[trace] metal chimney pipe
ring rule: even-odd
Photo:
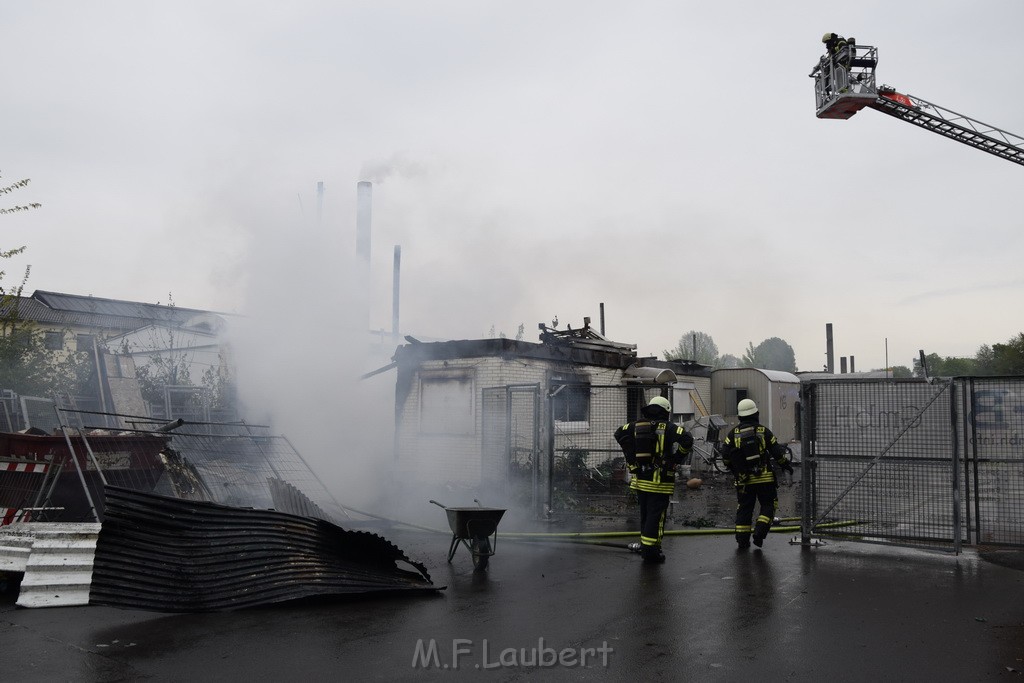
[[[324,181],[318,181],[317,186],[317,195],[316,216],[317,226],[320,227],[322,220],[322,215],[324,191]]]
[[[401,245],[394,245],[393,270],[393,293],[392,332],[392,336],[396,338],[399,336],[399,316],[400,294],[400,277]]]
[[[362,288],[363,300],[360,302],[363,308],[361,322],[368,331],[370,324],[370,309],[371,293],[370,270],[371,220],[372,198],[372,183],[368,181],[360,181],[357,185],[356,230],[356,246],[358,286]]]
[[[600,309],[600,334],[604,337],[606,333],[605,326],[605,306],[603,302],[599,305]]]
[[[181,418],[179,418],[153,430],[159,432],[169,432],[180,427],[184,425],[184,420]]]
[[[827,360],[826,365],[826,372],[830,373],[834,373],[834,359],[833,336],[833,327],[832,323],[826,323],[826,356]]]
[[[358,258],[369,264],[370,257],[372,194],[372,183],[368,181],[360,181],[357,185],[357,234],[356,249]]]
[[[841,357],[840,362],[841,374],[846,374],[847,372],[847,358],[845,357]]]
[[[855,358],[852,354],[849,358],[850,372],[851,374],[856,372],[855,371]]]

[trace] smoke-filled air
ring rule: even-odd
[[[535,341],[539,322],[579,325],[605,305],[608,339],[636,345],[639,356],[659,356],[690,329],[710,333],[721,353],[740,357],[751,344],[778,337],[792,346],[799,370],[821,370],[825,362],[825,324],[834,325],[836,356],[855,356],[860,371],[911,364],[920,351],[962,357],[1019,334],[1020,254],[1019,166],[867,109],[846,121],[817,119],[811,71],[823,53],[821,34],[834,30],[878,48],[878,80],[1016,133],[1024,132],[1020,94],[994,66],[1016,63],[1016,47],[963,20],[962,2],[933,2],[926,11],[879,1],[831,7],[809,1],[737,7],[693,2],[592,3],[342,3],[302,0],[270,8],[235,2],[23,3],[6,9],[0,40],[8,98],[0,160],[4,180],[32,178],[16,200],[42,208],[3,216],[3,248],[28,247],[7,265],[13,274],[31,263],[30,288],[154,303],[172,296],[179,306],[231,313],[239,386],[251,420],[270,422],[357,505],[374,498],[373,483],[393,451],[394,371],[358,379],[387,364],[406,334],[422,340],[478,339],[501,335]],[[357,254],[357,183],[372,182],[372,225],[364,261]],[[400,318],[394,329],[393,255],[401,247]],[[1000,25],[1021,24],[1024,5],[1002,7]]]

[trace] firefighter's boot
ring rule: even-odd
[[[656,546],[648,546],[643,548],[642,555],[644,563],[653,564],[665,562],[665,556],[662,552],[660,547]]]
[[[773,519],[765,515],[759,515],[753,531],[753,542],[758,547],[762,547],[764,540],[769,532]]]

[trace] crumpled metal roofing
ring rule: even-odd
[[[182,500],[110,486],[105,487],[105,518],[97,542],[89,604],[171,612],[230,610],[312,597],[399,591],[427,592],[437,590],[423,565],[411,561],[400,549],[382,537],[366,532],[346,530],[323,520],[258,509],[237,508],[206,502]],[[410,569],[400,568],[399,562],[409,563]]]

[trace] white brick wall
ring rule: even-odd
[[[472,358],[424,361],[413,377],[409,392],[398,418],[396,441],[397,468],[405,479],[438,485],[475,486],[480,484],[483,470],[483,412],[480,405],[482,390],[486,388],[539,384],[541,388],[540,446],[543,452],[547,446],[548,403],[545,396],[552,374],[585,376],[593,386],[620,386],[623,370],[590,366],[572,366],[552,361],[520,358],[477,357]],[[436,381],[446,377],[471,379],[473,420],[475,427],[473,434],[433,434],[421,424],[422,381],[426,377]],[[621,416],[609,415],[606,409],[601,419],[595,414],[584,439],[595,450],[595,457],[615,457],[619,452],[612,434],[625,416],[625,405]],[[710,395],[710,378],[681,378],[693,382],[707,405]],[[503,467],[505,463],[490,463],[490,470]]]
[[[471,485],[479,484],[481,480],[482,424],[482,412],[479,405],[482,389],[490,387],[502,387],[512,384],[546,384],[549,364],[542,361],[488,357],[423,362],[414,378],[411,389],[398,421],[397,458],[400,471],[409,475],[432,481]],[[472,380],[473,406],[475,429],[472,435],[449,435],[427,434],[421,425],[422,378],[426,376],[434,379],[469,376]]]

